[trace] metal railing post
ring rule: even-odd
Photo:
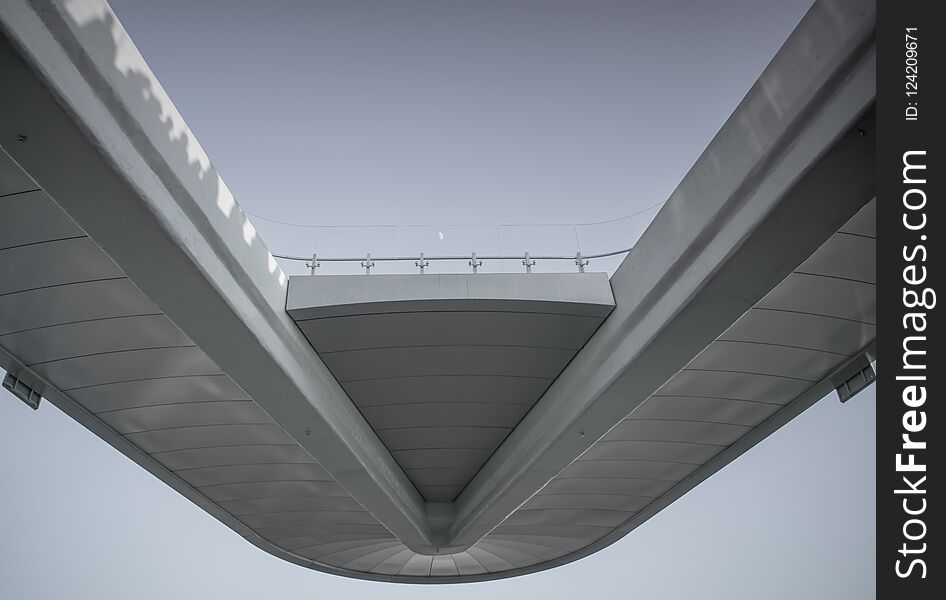
[[[473,252],[469,264],[472,268],[473,274],[477,274],[479,266],[482,266],[482,261],[477,259],[475,251]]]
[[[578,267],[579,273],[585,273],[585,267],[589,264],[589,260],[583,258],[580,250],[576,255],[575,259],[575,263]]]
[[[526,273],[531,273],[533,268],[531,267],[535,265],[535,261],[530,258],[530,255],[527,251],[522,262],[526,269]]]
[[[310,275],[315,275],[315,270],[321,266],[319,262],[317,253],[314,253],[311,262],[307,264],[310,270]]]
[[[419,253],[419,260],[415,262],[415,266],[419,267],[420,273],[422,276],[424,273],[425,266],[429,266],[429,261],[425,260],[423,253]]]
[[[370,275],[370,270],[375,264],[371,259],[371,254],[367,252],[365,260],[361,262],[361,266],[365,268],[365,275]]]

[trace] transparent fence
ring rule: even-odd
[[[261,237],[287,274],[344,274],[419,273],[423,254],[423,273],[472,273],[475,253],[476,272],[483,273],[521,272],[565,272],[582,270],[612,273],[643,233],[660,208],[659,204],[624,217],[595,223],[522,225],[518,224],[490,225],[297,225],[278,222],[254,215],[249,216]],[[313,255],[316,259],[313,272]]]

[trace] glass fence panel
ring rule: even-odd
[[[480,273],[524,272],[577,272],[580,266],[589,271],[613,273],[659,211],[659,204],[621,218],[594,223],[533,225],[506,224],[502,225],[298,225],[276,222],[259,217],[250,217],[260,236],[288,275],[310,274],[313,254],[319,258],[315,274],[347,274],[416,273],[420,272],[420,254],[424,256],[424,273],[473,273],[473,254],[476,253],[476,270]]]

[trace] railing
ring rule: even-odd
[[[434,225],[306,225],[282,222],[251,214],[252,221],[262,238],[272,246],[277,245],[279,252],[273,254],[287,274],[384,273],[429,272],[506,272],[510,266],[516,271],[563,271],[562,266],[584,272],[592,260],[595,270],[613,272],[643,233],[663,202],[619,218],[591,223],[568,224]]]
[[[584,256],[580,251],[573,256],[560,256],[546,255],[532,256],[527,252],[520,256],[502,256],[494,255],[478,256],[475,252],[468,256],[425,256],[422,252],[415,256],[389,257],[373,257],[369,252],[363,257],[319,257],[318,253],[310,257],[275,254],[273,258],[292,261],[302,261],[309,270],[311,275],[315,275],[322,262],[338,262],[359,263],[367,275],[377,262],[408,262],[412,261],[422,275],[432,261],[466,261],[474,274],[478,273],[478,268],[482,266],[484,260],[520,260],[527,274],[531,272],[537,261],[573,261],[579,272],[585,272],[585,267],[589,265],[591,259],[597,259],[621,255],[630,252],[632,248],[627,248],[614,251]]]

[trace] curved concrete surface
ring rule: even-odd
[[[452,502],[490,456],[612,311],[614,302],[607,276],[601,273],[556,274],[406,275],[291,277],[286,308],[330,370],[428,502]]]
[[[383,581],[441,583],[494,579],[542,570],[581,558],[620,538],[812,404],[863,366],[875,337],[873,134],[873,4],[855,0],[817,2],[704,153],[610,281],[597,274],[491,276],[306,278],[287,281],[105,2],[9,2],[0,3],[0,147],[0,366],[247,540],[282,559],[325,572]]]

